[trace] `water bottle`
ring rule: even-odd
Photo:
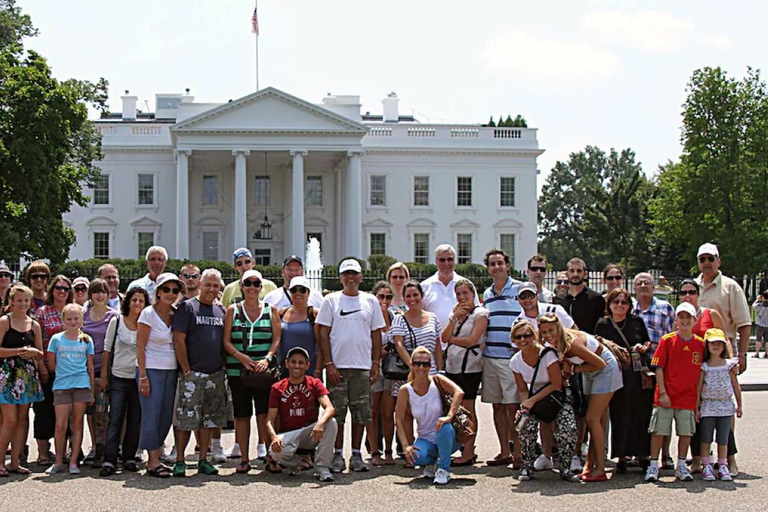
[[[95,405],[97,414],[105,414],[107,410],[106,401],[106,393],[103,391],[99,391],[96,396]]]
[[[642,370],[642,363],[641,358],[639,353],[633,351],[631,355],[633,370],[637,372],[643,371]]]

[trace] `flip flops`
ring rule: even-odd
[[[236,468],[235,472],[237,473],[235,474],[246,474],[250,472],[252,468],[249,462],[241,462]]]

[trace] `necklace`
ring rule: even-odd
[[[623,321],[621,323],[617,322],[616,323],[620,330],[623,330],[624,326],[625,326],[627,321],[627,317],[625,317]]]

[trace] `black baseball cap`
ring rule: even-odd
[[[303,261],[299,256],[295,255],[291,255],[284,259],[283,263],[283,267],[284,267],[291,262],[294,261],[298,262],[301,266],[303,269]]]

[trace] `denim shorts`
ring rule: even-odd
[[[614,356],[607,348],[603,347],[600,356],[607,364],[602,370],[594,372],[583,373],[584,394],[587,395],[612,393],[623,387],[622,373]]]

